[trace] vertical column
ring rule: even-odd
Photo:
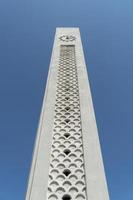
[[[50,66],[49,75],[47,83],[47,88],[45,94],[45,99],[43,103],[42,111],[36,141],[32,164],[27,193],[26,200],[57,200],[55,199],[64,200],[80,200],[84,199],[89,200],[109,200],[109,199],[101,153],[97,130],[91,95],[83,53],[79,30],[78,28],[57,28]]]

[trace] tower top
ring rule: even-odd
[[[62,42],[63,43],[64,41],[64,44],[76,44],[77,41],[80,40],[80,32],[78,27],[73,28],[69,27],[66,28],[62,27],[60,28],[56,28],[57,43],[59,38],[61,43]]]

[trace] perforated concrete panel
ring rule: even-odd
[[[47,84],[37,136],[34,151],[32,164],[26,198],[26,200],[96,200],[109,200],[100,147],[97,131],[90,90],[82,48],[79,31],[78,28],[58,28],[56,31],[55,39]]]

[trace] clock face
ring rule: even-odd
[[[70,35],[64,35],[60,37],[60,40],[67,42],[74,41],[76,38],[74,36]]]

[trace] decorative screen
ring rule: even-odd
[[[51,150],[50,166],[49,175],[48,190],[47,199],[50,200],[81,200],[86,199],[86,187],[84,167],[84,159],[82,137],[82,132],[80,110],[79,93],[77,72],[75,50],[75,45],[61,45],[60,48],[60,56],[58,74],[57,89],[56,96],[55,113],[54,122],[52,143]]]

